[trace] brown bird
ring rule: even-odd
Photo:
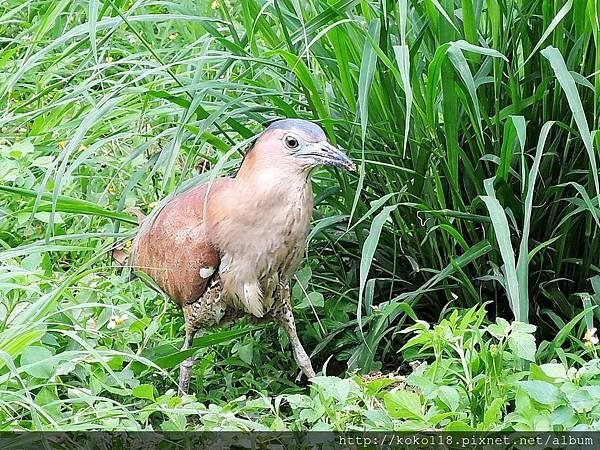
[[[220,178],[193,188],[179,195],[143,222],[133,244],[130,263],[154,279],[163,291],[184,310],[185,338],[182,351],[189,349],[197,330],[232,322],[247,313],[260,320],[273,319],[282,326],[290,339],[295,359],[302,372],[309,378],[316,376],[310,360],[297,335],[290,300],[289,283],[303,257],[313,206],[313,198],[310,176],[315,167],[323,165],[355,169],[353,162],[342,152],[329,144],[322,129],[312,122],[296,119],[287,119],[274,122],[260,135],[248,151],[236,176],[232,178]],[[194,359],[190,358],[180,364],[179,393],[187,393]]]

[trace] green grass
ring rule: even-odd
[[[360,168],[355,176],[322,169],[314,178],[316,209],[306,258],[292,289],[301,338],[317,367],[344,379],[348,370],[410,373],[409,359],[426,357],[433,366],[441,353],[399,351],[408,340],[401,330],[419,318],[433,324],[488,301],[487,315],[474,329],[502,318],[535,325],[536,365],[561,363],[566,368],[595,367],[596,349],[583,345],[584,331],[600,319],[600,212],[599,200],[600,120],[600,6],[597,1],[376,1],[346,0],[198,2],[6,0],[0,9],[0,429],[189,427],[173,393],[183,325],[178,309],[139,281],[129,282],[108,256],[111,247],[132,237],[136,224],[123,210],[134,205],[147,212],[169,195],[237,167],[249,139],[275,117],[301,117],[319,122],[332,142],[346,150]],[[271,421],[249,420],[270,427],[344,426],[346,420],[336,416],[296,422],[293,407],[255,406],[264,398],[315,396],[317,390],[293,382],[296,372],[285,336],[272,327],[242,324],[198,338],[199,360],[189,411],[215,404],[217,422],[231,412],[274,410]],[[513,390],[484,396],[455,407],[466,414],[429,423],[434,427],[478,427],[493,395],[505,397],[500,414],[487,427],[515,427],[509,413],[532,410],[515,383]],[[555,406],[573,408],[579,419],[556,426],[595,425],[597,405],[581,411],[558,395]],[[356,416],[348,424],[381,428],[418,426],[400,414],[376,425]],[[452,406],[414,385],[424,408]],[[534,380],[550,382],[521,361],[509,370]],[[435,370],[426,376],[439,386],[456,384]],[[113,317],[127,314],[127,320],[115,329],[105,327]],[[38,370],[27,366],[36,358],[47,362]],[[599,384],[593,373],[580,386]]]

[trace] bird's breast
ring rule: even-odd
[[[294,198],[281,198],[281,202],[256,204],[252,210],[240,211],[235,215],[223,221],[220,231],[226,233],[222,238],[222,257],[220,272],[224,291],[226,296],[234,306],[259,317],[263,315],[272,307],[275,290],[280,281],[288,282],[302,260],[312,213],[312,192],[306,188]],[[248,204],[239,206],[247,208]]]

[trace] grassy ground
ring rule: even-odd
[[[600,143],[600,6],[597,1],[362,1],[358,0],[154,2],[150,1],[6,0],[0,3],[0,424],[0,429],[199,429],[226,428],[319,429],[355,427],[390,429],[563,429],[600,427],[600,369],[592,326],[600,317],[600,238],[598,162]],[[249,139],[270,121],[283,116],[318,120],[333,143],[345,149],[360,166],[357,176],[322,170],[315,177],[316,210],[305,260],[292,288],[301,339],[324,376],[311,385],[293,382],[296,372],[285,336],[272,326],[253,327],[244,323],[196,339],[199,359],[192,388],[196,395],[181,399],[174,392],[182,333],[182,317],[167,299],[115,267],[107,252],[118,243],[127,246],[136,226],[135,218],[121,211],[133,205],[150,212],[159,201],[215,174],[233,172]],[[410,377],[364,375],[373,371],[396,372]]]

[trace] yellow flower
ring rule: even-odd
[[[114,186],[111,184],[109,184],[107,188],[108,192],[110,193],[114,193],[115,191]]]
[[[176,39],[180,35],[177,33],[173,33],[168,36],[168,39],[172,41]]]
[[[67,145],[67,141],[62,141],[58,142],[58,144],[59,148],[64,149]]]
[[[591,328],[587,330],[584,336],[584,341],[586,341],[586,345],[595,345],[599,343],[599,339],[596,335],[597,328]]]
[[[220,4],[218,0],[214,0],[211,5],[211,9],[215,10],[220,8]]]
[[[107,56],[105,60],[107,63],[111,63],[115,60],[110,56]]]
[[[130,249],[132,246],[132,242],[133,241],[129,240],[125,243],[125,247],[128,249]]]
[[[113,329],[121,325],[128,319],[128,315],[127,314],[123,314],[121,315],[113,316],[107,325],[108,330],[109,329]]]

